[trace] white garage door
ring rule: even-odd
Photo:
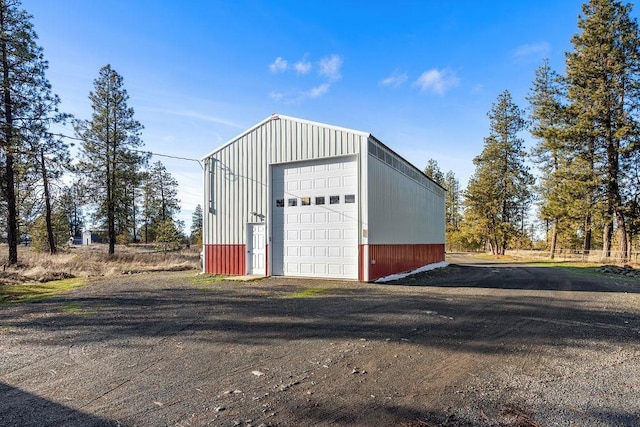
[[[354,157],[328,159],[274,166],[272,178],[272,275],[282,275],[357,279],[358,243],[357,221],[359,201],[357,195],[357,164]]]

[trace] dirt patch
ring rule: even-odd
[[[579,275],[565,269],[476,262],[452,266],[390,285],[338,281],[273,278],[247,283],[197,279],[190,273],[156,273],[105,278],[53,300],[7,307],[0,315],[0,418],[13,425],[135,425],[292,426],[296,425],[343,426],[395,425],[400,426],[455,426],[640,425],[640,298],[638,282],[627,278]]]

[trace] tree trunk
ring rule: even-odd
[[[583,247],[583,253],[587,256],[589,255],[591,248],[592,229],[591,228],[591,214],[587,214],[586,218],[585,216]]]
[[[611,245],[613,230],[613,225],[611,221],[607,221],[604,226],[603,231],[603,240],[602,255],[601,257],[603,261],[611,257]]]
[[[8,264],[11,265],[17,264],[18,260],[17,248],[18,244],[17,209],[16,204],[14,175],[13,158],[13,154],[7,151],[5,162],[6,184],[7,208],[7,238],[9,254],[8,255]],[[5,131],[5,135],[12,133],[9,131]]]
[[[5,40],[3,39],[0,49],[2,50],[3,88],[4,125],[2,130],[5,148],[5,161],[7,209],[7,227],[8,257],[8,264],[11,265],[17,264],[18,260],[17,248],[18,244],[18,227],[15,188],[14,153],[13,146],[14,142],[13,127],[13,101],[11,97],[10,77],[9,72],[8,48]],[[6,18],[4,11],[0,11],[0,30],[4,32],[6,24]]]
[[[629,258],[628,254],[628,250],[626,228],[625,219],[623,213],[617,210],[616,215],[616,220],[617,232],[616,230],[618,245],[618,260],[622,262],[626,262]]]
[[[133,244],[137,243],[137,239],[136,220],[136,206],[135,199],[136,201],[135,194],[135,188],[134,186],[132,193],[132,212],[133,232]]]
[[[43,187],[45,203],[45,219],[49,249],[51,255],[56,254],[57,250],[56,245],[53,229],[52,218],[52,213],[50,197],[50,193],[45,160],[44,152],[42,149],[40,153],[41,168],[43,183]]]
[[[117,131],[116,126],[118,118],[114,117],[113,126],[113,138],[111,142],[113,145],[110,159],[108,161],[111,167],[110,174],[108,178],[110,185],[110,193],[108,203],[108,224],[109,246],[108,254],[112,256],[115,252],[116,235],[115,224],[115,196],[116,176],[117,136]],[[116,107],[114,105],[113,110],[114,116],[116,111]]]
[[[555,254],[557,242],[557,233],[558,235],[557,226],[557,218],[553,223],[551,234],[551,240],[549,257],[553,260],[555,258]]]

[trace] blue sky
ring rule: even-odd
[[[121,0],[99,1],[75,0],[23,0],[23,8],[34,16],[34,25],[50,67],[47,74],[55,92],[61,97],[63,110],[85,120],[91,116],[88,94],[101,67],[108,63],[122,75],[138,120],[144,125],[143,140],[148,151],[198,159],[274,112],[369,132],[422,169],[430,158],[436,159],[443,171],[453,170],[464,187],[474,170],[472,159],[481,152],[490,125],[486,115],[499,93],[508,89],[522,109],[536,69],[546,57],[555,70],[564,71],[564,52],[571,49],[570,39],[576,32],[582,0],[501,1],[333,1],[209,1]],[[181,217],[189,225],[193,208],[202,201],[202,177],[198,163],[158,157],[180,183]]]

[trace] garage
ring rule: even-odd
[[[370,133],[298,118],[274,114],[238,135],[202,158],[204,195],[203,236],[203,273],[224,275],[277,276],[372,281],[387,275],[444,261],[444,189]]]
[[[272,275],[319,277],[357,279],[358,243],[358,232],[357,161],[355,156],[340,158],[325,159],[272,166]]]

